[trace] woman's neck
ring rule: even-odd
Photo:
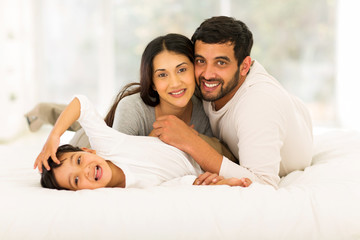
[[[155,114],[156,118],[166,115],[174,115],[185,122],[185,123],[190,124],[192,113],[193,105],[191,99],[185,107],[175,107],[172,105],[167,104],[163,103],[158,104],[155,108]]]

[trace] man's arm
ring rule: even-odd
[[[159,117],[154,123],[153,126],[154,128],[153,133],[158,137],[164,142],[177,148],[189,154],[201,167],[203,170],[219,174],[223,158],[224,157],[220,154],[198,135],[197,132],[190,127],[186,125],[183,121],[172,115]]]

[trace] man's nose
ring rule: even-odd
[[[213,67],[210,65],[206,65],[206,67],[205,65],[202,73],[201,76],[206,79],[206,80],[215,78],[216,76],[214,67]]]

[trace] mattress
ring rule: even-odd
[[[187,176],[147,189],[117,189],[106,188],[93,190],[69,191],[42,189],[39,182],[40,177],[37,171],[32,169],[32,165],[45,140],[45,135],[40,137],[40,141],[32,141],[35,136],[29,135],[22,140],[0,148],[2,152],[0,178],[1,203],[0,208],[0,239],[208,239],[360,239],[360,133],[352,130],[333,129],[317,132],[314,138],[314,149],[312,165],[303,171],[295,171],[282,178],[278,191],[270,186],[254,183],[248,188],[221,186],[196,186],[190,185],[196,176]]]

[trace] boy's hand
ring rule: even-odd
[[[230,178],[226,179],[223,177],[218,175],[218,174],[208,172],[204,172],[206,173],[199,175],[199,177],[194,181],[193,185],[223,185],[236,186],[247,187],[251,185],[252,183],[251,179],[245,178],[240,178],[242,179],[236,178]]]
[[[60,141],[60,137],[58,137],[50,135],[47,140],[36,160],[34,164],[34,169],[38,168],[39,172],[42,173],[42,164],[48,170],[50,170],[50,167],[47,160],[51,156],[52,159],[55,163],[60,164],[60,162],[57,158],[56,155],[57,149],[59,145]]]

